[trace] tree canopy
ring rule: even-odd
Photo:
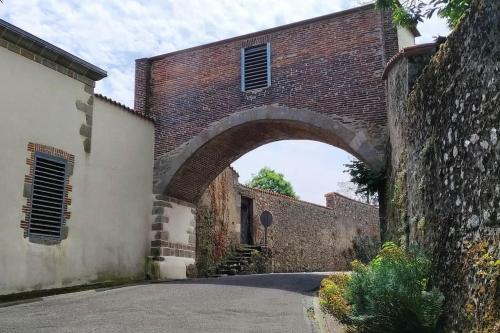
[[[377,172],[372,170],[367,164],[361,161],[357,160],[353,160],[352,162],[344,165],[347,169],[343,171],[349,174],[351,178],[351,182],[355,184],[357,188],[355,193],[363,195],[368,203],[372,203],[377,195],[381,185],[383,185],[385,177],[382,171]]]
[[[455,27],[470,7],[472,0],[388,0],[375,0],[376,8],[392,10],[394,23],[407,27],[415,26],[418,22],[422,22],[426,18],[431,18],[435,13],[439,16],[447,20],[449,27]]]
[[[291,183],[285,179],[284,175],[273,170],[267,167],[263,167],[256,175],[252,175],[252,179],[247,183],[247,186],[254,188],[272,191],[278,193],[294,198],[298,198],[292,187]]]

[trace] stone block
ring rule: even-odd
[[[157,215],[159,216],[155,216],[154,221],[154,223],[167,223],[169,222],[169,218],[167,216],[161,215]]]
[[[89,105],[82,101],[78,100],[76,102],[76,106],[77,110],[84,111],[82,112],[88,113],[92,113],[93,109],[93,107]]]
[[[163,215],[164,213],[164,207],[153,207],[152,212],[153,215]]]
[[[82,124],[79,131],[80,135],[84,136],[88,138],[91,138],[92,127],[86,124]]]
[[[163,256],[164,260],[162,261],[154,261],[155,266],[156,267],[150,270],[157,272],[157,274],[155,274],[155,278],[159,280],[184,279],[188,278],[186,274],[188,266],[195,264],[194,259],[190,258],[186,258],[167,256]]]
[[[153,206],[158,207],[170,207],[170,208],[172,207],[171,203],[170,203],[166,201],[160,200],[158,200],[153,202]]]
[[[23,190],[23,196],[26,198],[31,198],[32,190],[32,184],[30,183],[24,183]]]
[[[83,144],[84,150],[86,153],[90,153],[91,149],[91,142],[90,137],[89,139],[88,137],[84,139]]]

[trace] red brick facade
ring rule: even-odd
[[[155,117],[155,158],[172,151],[197,135],[209,125],[241,110],[267,105],[277,104],[292,108],[306,109],[329,116],[347,117],[355,121],[363,121],[373,125],[384,127],[386,123],[385,88],[381,77],[386,61],[397,52],[397,35],[388,15],[376,11],[372,4],[293,24],[185,50],[136,61],[135,110]],[[242,92],[240,82],[240,48],[269,42],[271,46],[271,86],[257,91]]]

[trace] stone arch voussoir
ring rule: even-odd
[[[385,128],[369,126],[367,123],[333,115],[320,114],[306,109],[297,109],[276,105],[268,105],[237,112],[211,124],[198,135],[176,149],[158,158],[155,163],[154,182],[154,192],[174,197],[188,202],[195,203],[208,184],[228,165],[245,153],[261,145],[269,142],[287,139],[309,139],[331,144],[347,151],[368,164],[375,169],[382,169],[385,164]],[[256,140],[248,144],[240,142],[234,143],[239,139],[244,140]]]

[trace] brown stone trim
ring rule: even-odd
[[[152,225],[152,229],[150,230],[155,231],[164,231],[165,229],[165,223],[153,223]]]
[[[195,254],[195,245],[190,245],[167,241],[162,239],[155,239],[151,241],[151,250],[150,255],[155,256],[174,256],[181,257],[194,258]]]
[[[85,113],[85,122],[80,126],[79,133],[84,139],[83,142],[84,151],[87,153],[91,153],[91,140],[93,117],[94,101],[93,86],[86,85],[84,88],[84,91],[89,94],[87,101],[76,100],[75,105],[76,109]]]
[[[22,211],[24,217],[19,226],[24,230],[23,234],[24,238],[28,237],[28,220],[27,215],[30,213],[32,204],[31,199],[31,194],[33,186],[35,154],[37,153],[43,153],[66,160],[67,162],[67,178],[64,193],[64,208],[62,226],[63,228],[62,235],[64,239],[67,235],[67,231],[64,231],[67,220],[71,218],[71,213],[69,210],[69,206],[71,205],[72,201],[69,195],[72,190],[72,186],[70,183],[70,179],[73,173],[75,160],[75,156],[60,149],[40,144],[29,142],[27,146],[27,150],[29,154],[28,158],[26,159],[26,163],[29,167],[29,173],[25,176],[23,188],[23,195],[26,199],[26,203],[22,207]]]
[[[152,237],[154,242],[154,240],[168,241],[169,237],[169,232],[167,231],[156,231],[155,233],[154,231]]]
[[[195,247],[193,246],[176,243],[172,243],[163,241],[153,241],[155,245],[159,242],[166,245],[158,246],[152,246],[150,251],[150,255],[155,257],[160,256],[172,256],[190,258],[195,258]]]
[[[183,244],[175,242],[170,242],[162,240],[155,240],[151,241],[151,246],[152,248],[157,247],[162,247],[162,248],[166,247],[174,249],[179,249],[183,250],[194,251],[195,250],[194,246],[189,245],[187,244]]]

